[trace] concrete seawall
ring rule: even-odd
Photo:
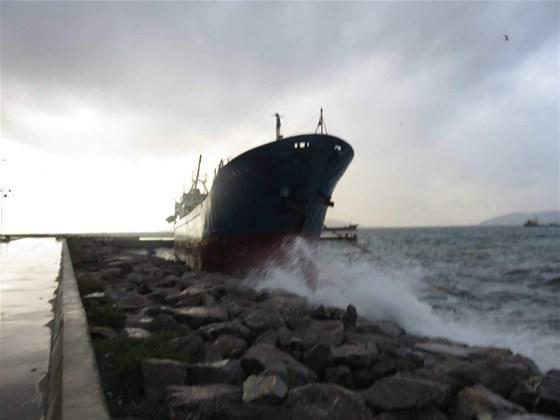
[[[51,342],[47,402],[47,420],[70,419],[94,419],[101,420],[110,419],[101,385],[94,352],[88,330],[88,324],[86,316],[80,297],[70,253],[65,239],[62,246],[61,271],[54,307],[55,314]]]

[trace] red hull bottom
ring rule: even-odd
[[[208,271],[232,273],[241,273],[264,268],[271,264],[282,265],[294,257],[292,243],[299,235],[278,235],[254,238],[220,239],[213,239],[201,241],[197,244],[175,242],[175,252],[178,258],[194,269]],[[313,242],[319,239],[314,237],[306,237],[305,240]],[[309,267],[306,271],[315,269]]]

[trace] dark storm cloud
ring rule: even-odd
[[[299,128],[313,129],[313,116],[320,105],[326,106],[328,127],[350,140],[356,149],[356,159],[344,181],[351,186],[367,184],[371,194],[359,201],[343,188],[338,194],[356,202],[357,214],[371,213],[373,207],[386,209],[412,207],[419,209],[452,213],[458,204],[465,210],[449,223],[464,220],[477,198],[511,194],[504,206],[557,206],[559,190],[559,2],[223,2],[217,3],[161,2],[2,2],[2,134],[40,149],[66,154],[171,157],[214,145],[241,150],[272,138],[274,111],[285,113],[286,135]],[[80,123],[89,127],[81,134]]]
[[[154,132],[161,131],[170,142],[180,141],[185,125],[206,134],[225,134],[237,122],[248,122],[276,111],[270,106],[287,93],[302,93],[337,83],[338,74],[359,57],[385,57],[392,62],[399,79],[416,79],[426,72],[440,77],[443,91],[457,103],[473,95],[469,91],[495,75],[516,65],[528,54],[553,37],[557,28],[558,6],[552,3],[539,5],[503,3],[132,3],[125,2],[59,3],[20,3],[4,2],[2,24],[2,72],[5,104],[11,101],[30,101],[40,107],[56,107],[59,101],[90,101],[107,110],[129,114],[143,120],[152,119]],[[25,128],[10,120],[9,106],[4,119],[6,133],[25,141],[42,141],[25,136]],[[504,44],[503,33],[511,37],[511,45]],[[140,135],[133,149],[144,144]],[[363,86],[374,93],[377,86]]]

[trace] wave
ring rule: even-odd
[[[560,340],[556,335],[544,333],[524,326],[522,322],[515,328],[502,323],[490,313],[476,313],[472,311],[438,312],[427,302],[421,299],[424,294],[439,294],[443,300],[454,297],[443,288],[435,288],[422,280],[427,273],[410,261],[402,261],[400,265],[378,261],[359,250],[350,250],[344,246],[312,246],[302,239],[297,239],[289,245],[287,264],[270,264],[263,270],[250,276],[250,283],[258,289],[267,288],[280,288],[307,297],[311,303],[342,307],[352,303],[360,315],[371,320],[387,320],[395,322],[413,334],[446,338],[472,345],[482,345],[506,347],[530,357],[544,370],[559,366]],[[318,278],[316,283],[311,284],[305,271],[309,260],[318,268]]]

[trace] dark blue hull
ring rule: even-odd
[[[240,155],[219,170],[208,197],[190,213],[177,221],[175,226],[176,244],[180,255],[191,253],[201,262],[187,261],[202,269],[230,271],[230,265],[247,265],[244,260],[261,260],[265,249],[267,254],[283,238],[292,236],[319,237],[334,188],[353,158],[354,152],[350,145],[337,137],[326,135],[303,135],[282,139],[250,150]],[[240,267],[231,267],[233,271]]]

